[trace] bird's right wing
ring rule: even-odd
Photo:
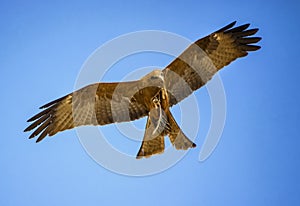
[[[98,83],[89,85],[72,93],[51,102],[41,107],[42,111],[28,120],[28,122],[33,122],[23,131],[28,131],[35,129],[29,138],[32,138],[38,135],[37,143],[45,137],[54,135],[58,132],[62,131],[83,125],[103,125],[118,122],[122,122],[134,120],[142,117],[148,115],[148,103],[150,102],[150,98],[156,94],[159,88],[155,87],[140,87],[140,81],[133,81],[131,82],[109,83]]]

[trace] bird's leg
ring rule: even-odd
[[[183,132],[179,127],[171,113],[168,106],[168,102],[167,93],[162,89],[161,92],[157,94],[154,98],[152,98],[150,111],[148,115],[143,141],[136,158],[149,157],[152,155],[162,153],[165,147],[164,140],[164,136],[168,135],[172,144],[177,149],[187,150],[185,149],[196,147],[196,144],[186,137],[186,136]]]

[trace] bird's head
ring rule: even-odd
[[[147,85],[148,86],[152,86],[163,87],[164,83],[164,78],[162,70],[156,69],[158,70],[154,70],[146,75],[141,79],[143,83]]]

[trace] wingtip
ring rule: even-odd
[[[31,118],[27,120],[27,122],[31,122],[35,120],[34,116],[32,117]]]
[[[33,132],[29,137],[28,139],[31,139],[35,137],[36,136]]]
[[[256,34],[259,30],[258,28],[254,28],[246,31],[246,32],[250,33],[249,36],[252,35]]]
[[[59,98],[45,104],[38,108],[40,109],[44,109],[49,107],[53,105],[54,104],[58,103],[59,102],[68,96],[69,95],[65,95],[65,96]]]
[[[52,104],[46,103],[48,104],[45,104],[39,107],[39,109],[44,109],[50,106]]]
[[[257,45],[255,45],[255,49],[254,47],[252,51],[255,51],[261,49],[261,46]]]
[[[43,109],[47,108],[53,104],[53,102],[57,101],[55,100],[50,102],[49,102],[39,107],[39,109]]]
[[[46,136],[46,133],[44,132],[37,138],[36,143],[38,143],[43,140]]]
[[[231,23],[216,31],[215,33],[222,32],[227,30],[233,27],[237,22],[238,21],[235,21],[231,22]]]
[[[242,49],[245,51],[250,52],[258,50],[262,47],[261,46],[255,45],[242,45],[241,48]]]
[[[228,28],[226,30],[231,28],[235,26],[237,22],[238,21],[234,21],[227,26]]]
[[[48,102],[50,103],[47,103],[39,107],[39,109],[44,109],[48,107],[52,104],[52,102]]]
[[[243,29],[241,30],[245,30],[249,28],[250,24],[251,23],[247,23],[239,27],[241,27]]]
[[[233,26],[237,23],[237,22],[238,21],[234,21],[229,24]]]
[[[24,129],[23,132],[27,132],[31,130],[28,129],[28,127]]]
[[[253,38],[255,41],[251,43],[257,43],[262,40],[262,37],[254,37]]]

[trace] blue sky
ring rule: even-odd
[[[1,49],[0,54],[1,92],[2,96],[1,109],[2,120],[1,124],[0,165],[0,205],[141,205],[292,205],[299,204],[300,179],[299,158],[299,103],[300,95],[298,90],[300,70],[298,44],[299,28],[299,4],[294,1],[253,1],[249,2],[233,1],[205,1],[187,1],[177,3],[173,1],[133,1],[126,3],[119,1],[110,1],[106,3],[98,1],[50,1],[46,2],[34,1],[1,1],[0,6]],[[142,177],[133,177],[121,175],[111,172],[98,164],[86,153],[79,141],[74,130],[63,132],[38,144],[26,138],[30,135],[22,132],[27,125],[26,120],[38,111],[38,107],[73,90],[75,82],[81,67],[91,53],[107,41],[127,33],[142,30],[159,30],[172,32],[194,41],[235,20],[260,28],[258,35],[262,37],[261,50],[235,62],[220,72],[226,92],[227,104],[226,122],[221,140],[212,155],[204,162],[198,162],[199,152],[209,125],[209,107],[207,90],[203,88],[195,93],[201,113],[200,129],[195,141],[199,147],[192,150],[178,163],[164,172],[154,175]],[[133,56],[120,62],[104,77],[104,81],[119,81],[128,73],[141,67],[155,65],[166,66],[173,58],[163,55],[147,53],[142,55]],[[113,136],[112,143],[121,137],[114,126],[106,126],[104,130]],[[124,143],[121,149],[133,155],[137,152],[139,144],[130,142],[129,150]],[[145,120],[135,123],[142,128]]]

